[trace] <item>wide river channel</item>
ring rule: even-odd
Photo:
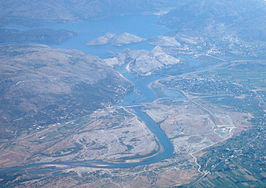
[[[150,50],[154,47],[147,42],[119,47],[115,47],[111,45],[98,46],[96,47],[87,46],[86,43],[91,40],[103,35],[108,32],[119,34],[126,32],[134,34],[147,39],[170,32],[167,28],[156,24],[158,16],[150,15],[144,15],[140,16],[129,16],[110,18],[98,21],[89,21],[77,23],[61,24],[48,24],[42,27],[54,29],[67,29],[75,32],[79,35],[62,44],[54,46],[55,47],[73,49],[77,49],[82,51],[87,54],[97,55],[102,58],[108,57],[108,51],[117,52],[127,48],[134,49],[143,49]],[[63,165],[78,166],[100,168],[126,168],[155,163],[168,158],[172,155],[174,150],[171,142],[165,133],[160,127],[160,125],[151,119],[146,113],[142,111],[142,104],[151,102],[159,98],[152,89],[148,87],[148,84],[164,77],[160,75],[156,75],[143,78],[140,78],[133,74],[126,71],[125,66],[123,66],[118,70],[121,74],[134,84],[138,93],[132,93],[126,96],[120,105],[127,107],[132,106],[136,113],[139,119],[144,122],[157,139],[160,148],[158,152],[142,159],[138,156],[132,157],[125,162],[90,161],[72,161],[52,162],[31,164],[17,167],[13,167],[0,170],[0,174],[11,171],[16,171],[27,168],[36,167],[44,165]],[[168,97],[180,97],[180,94],[176,93],[176,96],[172,94]],[[138,162],[134,162],[134,159],[138,159]]]

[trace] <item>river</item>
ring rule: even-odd
[[[136,44],[119,47],[108,45],[93,47],[85,45],[87,42],[100,36],[108,32],[119,34],[119,33],[128,32],[144,38],[150,38],[170,32],[170,30],[162,26],[156,24],[157,16],[140,15],[138,16],[129,16],[110,18],[104,20],[92,21],[87,21],[79,23],[65,24],[49,24],[42,26],[44,27],[54,29],[67,29],[78,33],[77,36],[62,44],[58,45],[54,45],[54,47],[73,49],[77,49],[82,51],[87,54],[97,55],[102,58],[108,57],[109,51],[116,52],[127,48],[134,49],[145,49],[150,50],[154,47],[147,42],[144,42]],[[154,75],[147,77],[139,77],[134,74],[126,72],[125,65],[118,69],[120,73],[134,84],[137,92],[134,92],[126,96],[120,105],[127,107],[132,106],[140,120],[144,122],[149,129],[154,135],[157,138],[160,149],[157,153],[148,157],[147,156],[142,160],[138,156],[132,157],[126,162],[112,162],[112,163],[104,161],[72,161],[52,162],[31,164],[22,166],[3,169],[0,170],[0,174],[11,171],[18,171],[22,169],[46,165],[63,165],[78,166],[100,168],[125,168],[151,164],[169,158],[173,153],[174,149],[173,145],[158,123],[154,122],[146,113],[142,111],[142,104],[151,102],[159,98],[152,89],[148,87],[149,83],[162,78],[162,75]],[[176,93],[176,95],[168,91],[170,97],[180,97],[180,94]],[[138,158],[139,162],[129,162],[133,160]]]

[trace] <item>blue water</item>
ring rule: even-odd
[[[119,34],[126,32],[131,33],[146,39],[149,39],[155,36],[162,35],[168,33],[170,30],[166,27],[157,24],[158,16],[154,15],[130,15],[126,16],[120,16],[112,17],[100,20],[92,20],[73,23],[44,23],[40,26],[34,27],[28,27],[16,25],[11,25],[5,28],[13,29],[17,29],[23,31],[40,28],[59,30],[57,29],[63,29],[75,32],[77,35],[59,45],[52,45],[50,46],[61,48],[72,49],[76,49],[84,52],[84,53],[98,56],[102,58],[108,57],[110,52],[117,52],[121,51],[126,48],[135,49],[144,49],[151,50],[154,46],[150,44],[146,41],[138,43],[123,46],[119,47],[110,45],[95,46],[91,46],[85,45],[90,41],[102,36],[108,32],[110,33]]]
[[[54,45],[54,47],[58,47],[70,49],[77,49],[82,51],[88,54],[96,55],[102,58],[108,57],[109,53],[107,52],[117,52],[127,48],[134,49],[145,49],[150,50],[154,47],[147,42],[136,43],[119,47],[109,45],[95,46],[91,46],[85,45],[90,41],[102,36],[107,32],[111,33],[120,34],[124,32],[128,32],[146,39],[152,38],[152,37],[165,34],[169,32],[169,29],[163,26],[158,25],[157,22],[158,16],[152,15],[130,15],[132,16],[127,16],[113,17],[106,19],[94,21],[88,21],[75,23],[57,24],[46,24],[42,26],[43,28],[60,29],[66,29],[77,33],[77,35],[71,39],[59,45]]]
[[[141,119],[146,123],[146,125],[158,139],[162,148],[162,152],[160,152],[155,156],[151,158],[149,158],[141,162],[142,163],[148,162],[149,164],[152,163],[157,162],[170,157],[173,153],[174,149],[173,145],[170,140],[164,132],[160,127],[159,124],[153,121],[150,116],[149,116],[144,112],[142,111],[140,107],[136,107],[135,109],[134,107],[137,116],[142,118]]]
[[[124,32],[128,32],[139,36],[143,38],[151,38],[155,36],[166,34],[169,30],[162,26],[157,25],[157,16],[139,15],[141,16],[133,16],[115,17],[107,19],[95,21],[89,21],[77,23],[59,24],[47,24],[41,27],[55,29],[65,29],[76,32],[77,36],[59,45],[53,45],[56,47],[81,50],[85,53],[99,56],[103,58],[108,56],[110,51],[115,52],[120,51],[126,48],[135,49],[146,49],[150,50],[155,47],[145,42],[119,47],[115,47],[110,45],[96,46],[87,46],[86,43],[108,32],[119,34]],[[126,163],[118,162],[111,163],[102,161],[77,161],[55,162],[41,163],[25,165],[25,166],[9,168],[0,170],[0,173],[19,170],[32,167],[41,166],[45,164],[62,164],[74,166],[83,166],[99,168],[125,168],[155,163],[168,158],[172,155],[174,150],[171,142],[158,123],[155,122],[144,112],[141,109],[141,104],[151,102],[157,99],[158,97],[154,91],[148,87],[148,84],[158,79],[163,78],[161,75],[155,75],[147,77],[139,77],[126,71],[124,66],[122,66],[119,71],[129,80],[134,83],[136,88],[134,92],[126,96],[121,104],[126,106],[131,105],[140,105],[137,107],[133,107],[139,119],[143,121],[155,136],[159,142],[160,150],[156,155],[153,155],[139,162]],[[169,91],[168,94],[172,97],[180,97],[180,94]],[[99,164],[105,164],[105,167],[99,166]]]
[[[159,75],[154,75],[147,77],[140,77],[135,74],[129,73],[126,71],[125,66],[127,65],[124,65],[120,67],[119,72],[126,78],[130,81],[135,84],[135,91],[127,95],[122,102],[121,105],[129,106],[130,105],[136,105],[138,104],[151,102],[155,100],[156,99],[156,95],[154,91],[148,87],[148,84],[162,77]]]

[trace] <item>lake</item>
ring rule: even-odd
[[[74,23],[58,24],[45,24],[42,26],[43,28],[58,29],[64,29],[72,31],[77,33],[77,35],[71,39],[59,45],[53,45],[56,47],[71,49],[77,49],[83,51],[84,53],[98,56],[102,58],[107,58],[110,52],[117,52],[127,48],[134,49],[145,49],[150,50],[155,47],[146,41],[144,42],[126,45],[119,47],[110,45],[92,46],[85,45],[90,41],[102,36],[107,32],[116,34],[120,34],[126,32],[136,35],[143,38],[147,39],[170,32],[168,28],[158,25],[157,22],[158,16],[154,15],[132,15],[130,16],[113,17],[101,20],[91,21],[86,21]]]

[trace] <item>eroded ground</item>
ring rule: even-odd
[[[136,155],[143,156],[156,152],[159,148],[156,139],[147,127],[129,110],[122,107],[114,107],[96,111],[90,115],[74,121],[70,121],[66,123],[59,124],[61,123],[51,125],[47,128],[42,130],[40,129],[29,134],[25,133],[14,141],[2,145],[0,157],[1,161],[1,167],[4,168],[14,166],[19,166],[23,164],[48,162],[57,161],[72,161],[101,160],[109,162],[114,161],[124,161],[127,157],[132,157]]]
[[[202,101],[193,102],[187,99],[161,99],[145,105],[142,109],[155,121],[158,123],[174,145],[174,154],[169,158],[157,163],[129,168],[100,168],[106,165],[100,161],[111,162],[123,162],[128,163],[141,161],[147,156],[157,152],[159,147],[154,136],[142,121],[135,116],[133,110],[122,107],[109,107],[105,109],[96,111],[91,115],[78,120],[68,122],[64,124],[55,124],[46,129],[37,131],[28,135],[25,132],[24,136],[18,137],[16,141],[12,143],[13,147],[8,147],[2,146],[1,158],[2,160],[2,167],[17,166],[28,163],[32,163],[68,161],[87,161],[87,163],[96,167],[85,167],[63,164],[54,164],[41,165],[37,168],[37,172],[44,171],[44,175],[36,175],[39,179],[38,181],[32,180],[24,182],[27,186],[40,185],[48,187],[62,185],[69,187],[77,185],[85,187],[100,187],[104,185],[108,187],[150,187],[157,186],[162,187],[183,185],[198,180],[196,179],[209,173],[206,171],[202,171],[200,166],[197,162],[196,154],[205,148],[209,147],[225,140],[237,133],[239,129],[245,129],[248,124],[247,120],[251,118],[249,114],[230,111]],[[33,174],[24,174],[17,177],[24,179]],[[35,171],[35,167],[31,167],[27,171],[31,173]],[[57,173],[57,178],[53,178],[53,173]],[[12,154],[13,158],[6,158]],[[23,161],[20,163],[15,161]]]

